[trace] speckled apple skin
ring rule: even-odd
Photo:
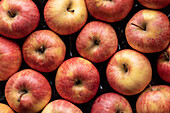
[[[93,98],[96,94],[98,90],[100,81],[100,78],[99,73],[96,67],[89,61],[83,58],[79,57],[73,57],[75,58],[71,58],[62,63],[60,67],[59,67],[56,75],[55,82],[56,89],[59,94],[61,97],[74,103],[78,103],[78,104],[87,102]],[[76,80],[82,81],[81,82],[81,84],[76,85]]]
[[[59,100],[55,100],[51,102],[43,109],[42,113],[83,113],[79,108],[70,102],[66,100],[60,99]]]
[[[20,67],[22,62],[22,57],[21,50],[18,44],[16,43],[15,42],[3,37],[0,37],[0,81],[4,81],[8,79],[9,79],[10,76],[19,70]]]
[[[134,50],[129,49],[125,49],[120,51],[119,51],[116,53],[114,55],[110,60],[107,66],[106,71],[106,76],[109,83],[112,88],[116,91],[124,95],[134,95],[139,93],[143,91],[147,86],[150,82],[152,78],[152,69],[150,61],[147,58],[147,57],[140,53]],[[127,69],[127,73],[125,70],[123,64],[125,63]]]
[[[47,24],[49,28],[58,34],[63,35],[68,35],[72,34],[76,32],[82,28],[86,22],[88,17],[88,14],[85,2],[84,0],[48,0],[44,8],[44,17]],[[73,12],[69,11],[68,12],[68,8],[70,10],[74,10]]]
[[[40,20],[40,14],[38,8],[35,3],[31,0],[1,0],[0,3],[0,34],[4,35],[3,36],[15,39],[20,39],[25,37],[31,33],[38,25]],[[7,12],[10,11],[13,13],[16,13],[16,16],[13,18],[10,17]]]
[[[106,23],[98,21],[93,21],[87,24],[86,25],[79,34],[76,41],[76,48],[78,52],[82,57],[86,58],[91,61],[96,63],[103,62],[110,58],[116,51],[118,47],[118,41],[116,33],[113,27],[110,25]],[[97,44],[95,44],[96,39],[101,41]]]
[[[164,85],[154,85],[156,86],[152,86],[151,85],[152,89],[151,88],[147,88],[144,92],[142,92],[138,98],[136,104],[136,112],[139,113],[170,113],[170,86]]]
[[[168,0],[138,0],[139,2],[139,3],[148,8],[155,9],[160,9],[164,8],[170,4],[170,1]]]
[[[163,54],[165,53],[163,52],[167,52],[168,57],[170,57],[170,45],[163,51],[162,51],[158,58],[157,63],[157,71],[160,77],[165,81],[170,83],[170,60],[168,61]]]
[[[50,101],[52,92],[51,87],[47,79],[41,74],[31,69],[24,69],[14,74],[7,82],[5,88],[5,96],[7,101],[11,108],[15,110],[16,112],[27,113],[34,113],[38,112],[44,108],[46,104]],[[27,90],[27,93],[22,96],[20,100],[20,102],[18,102],[18,98],[20,97],[20,93],[18,93],[22,90]]]
[[[150,53],[159,52],[163,50],[168,46],[170,39],[170,25],[168,17],[163,13],[159,11],[151,10],[147,9],[143,9],[138,12],[131,18],[127,24],[125,29],[125,33],[127,41],[130,46],[138,51],[145,53]],[[143,30],[131,24],[131,23],[144,27],[146,27],[146,30]]]
[[[91,113],[132,113],[132,109],[129,103],[126,99],[126,98],[116,93],[105,93],[101,95],[94,101],[94,102],[92,106]]]
[[[117,22],[123,20],[128,14],[132,8],[133,6],[134,0],[84,0],[86,1],[86,5],[88,10],[91,15],[97,19],[107,22]]]
[[[58,67],[63,61],[65,57],[66,52],[66,48],[64,43],[60,38],[58,35],[53,32],[49,30],[40,30],[34,32],[28,37],[24,43],[22,48],[23,56],[24,59],[27,64],[32,68],[39,71],[44,72],[49,72],[53,71],[58,68]],[[41,46],[44,46],[44,52],[42,53],[37,51],[39,50]]]

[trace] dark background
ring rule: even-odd
[[[136,0],[134,0],[134,4],[132,9],[128,15],[121,21],[113,23],[110,23],[115,30],[118,38],[118,47],[117,51],[128,48],[128,49],[132,49],[128,44],[125,37],[125,27],[128,22],[132,16],[140,10],[144,9],[148,9],[144,7]],[[98,70],[100,74],[100,86],[98,91],[95,97],[90,101],[86,103],[82,104],[74,104],[77,106],[84,112],[82,113],[90,113],[92,105],[95,99],[100,95],[104,93],[113,92],[118,93],[112,89],[109,85],[106,78],[106,69],[109,59],[104,62],[100,63],[93,63],[96,67]],[[75,43],[78,35],[81,30],[81,28],[79,31],[71,35],[65,36],[58,35],[60,36],[60,37],[64,42],[66,46],[66,53],[65,60],[66,60],[73,57],[80,57],[76,49]],[[162,80],[159,76],[157,72],[156,65],[157,59],[160,53],[161,52],[157,52],[157,53],[148,54],[144,54],[150,61],[151,62],[152,70],[153,71],[151,85],[168,85],[170,84]],[[34,31],[39,30],[49,29],[50,30],[46,24],[43,14],[44,7],[47,1],[48,0],[32,0],[35,2],[39,9],[41,17],[40,22],[38,26]],[[58,99],[62,99],[61,98],[58,94],[55,88],[55,78],[57,70],[57,68],[55,71],[47,73],[43,73],[41,72],[48,80],[52,88],[52,96],[51,101]],[[136,112],[135,105],[136,105],[136,101],[139,95],[140,94],[138,94],[131,96],[127,96],[123,95],[129,102],[132,108],[134,113]],[[0,81],[0,103],[3,103],[8,104],[6,101],[4,94],[5,85],[7,81]],[[170,7],[168,6],[164,8],[159,10],[160,11],[167,15],[170,20]],[[21,48],[26,38],[26,37],[22,39],[9,39],[14,41],[19,44]],[[30,68],[23,60],[19,71],[21,70]],[[98,19],[93,18],[89,13],[88,18],[88,19],[86,23],[97,20]]]

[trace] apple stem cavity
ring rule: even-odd
[[[130,24],[140,28],[141,29],[145,31],[146,31],[146,27],[144,27],[137,25],[133,23]]]
[[[23,90],[19,91],[20,95],[18,99],[18,101],[19,103],[23,95],[27,93],[27,90]]]
[[[71,1],[67,9],[68,12],[73,12],[76,11],[70,8],[72,4],[72,3]]]
[[[81,83],[81,81],[77,79],[75,81],[75,85],[80,85]]]
[[[127,66],[128,64],[123,63],[123,68],[125,71],[126,73],[128,71]]]
[[[98,40],[95,40],[95,44],[98,45],[100,41],[100,39],[96,39]]]
[[[8,11],[9,16],[13,18],[14,18],[16,14],[11,12],[12,11]]]
[[[40,48],[36,51],[41,54],[44,53],[45,49],[45,47],[43,46],[44,45],[40,46]]]
[[[168,62],[169,60],[169,56],[167,52],[163,52],[163,55]]]

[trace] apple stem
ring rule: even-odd
[[[127,66],[124,62],[123,65],[123,67],[126,73],[128,71],[127,67],[128,63]]]
[[[20,102],[22,96],[28,92],[26,90],[22,90],[24,91],[21,91],[21,94],[18,99],[18,102]]]
[[[145,31],[146,31],[146,28],[135,24],[133,23],[130,24],[140,28],[141,29]]]
[[[11,11],[8,11],[8,13],[11,17],[15,17],[15,13],[14,15]]]
[[[151,84],[149,84],[149,86],[151,89],[152,92],[153,90]]]
[[[97,39],[95,42],[96,45],[98,45],[100,41],[100,39]]]
[[[169,56],[167,52],[163,52],[163,55],[168,62],[169,60]]]
[[[74,12],[74,10],[68,9],[66,9],[70,12]]]

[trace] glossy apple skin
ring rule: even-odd
[[[0,104],[0,113],[15,113],[8,105],[1,103]]]
[[[129,45],[133,48],[141,52],[146,53],[150,53],[159,52],[163,50],[168,46],[170,38],[170,26],[168,17],[163,13],[159,11],[144,9],[136,13],[129,21],[126,26],[125,31],[126,38]],[[146,30],[143,30],[131,24],[131,23],[144,27],[146,27]]]
[[[165,81],[170,83],[170,60],[167,60],[165,56],[164,55],[165,51],[167,54],[169,58],[170,56],[170,45],[162,52],[161,53],[158,58],[157,65],[157,71],[160,77]]]
[[[4,81],[8,79],[13,74],[18,71],[21,65],[22,61],[22,57],[21,50],[18,44],[16,43],[15,42],[3,37],[0,37],[0,81]]]
[[[136,104],[136,109],[137,113],[170,113],[170,86],[164,85],[157,85],[153,86],[150,87],[152,87],[152,91],[151,88],[147,88],[144,92],[142,92],[138,98]]]
[[[134,50],[129,49],[125,49],[120,51],[119,51],[116,53],[114,55],[110,60],[107,66],[106,73],[107,79],[111,87],[116,91],[122,94],[127,95],[134,95],[139,93],[144,90],[146,86],[150,83],[152,76],[152,68],[150,63],[146,56]],[[124,62],[127,70],[126,72],[124,66],[124,64],[123,66]]]
[[[58,99],[60,100],[55,100],[51,102],[45,107],[41,113],[83,113],[79,108],[70,102],[66,100]]]
[[[27,64],[32,68],[42,72],[50,72],[55,70],[63,61],[65,57],[66,49],[64,42],[62,41],[58,35],[53,32],[49,30],[40,30],[34,32],[28,37],[24,43],[22,48],[23,56],[24,59]],[[43,47],[42,53],[40,47]]]
[[[94,102],[92,106],[91,113],[132,113],[132,109],[128,101],[122,96],[116,93],[105,93],[101,95],[100,95]]]
[[[128,14],[132,8],[134,1],[135,0],[84,0],[86,1],[86,5],[88,10],[91,15],[97,19],[107,22],[115,22],[123,20]]]
[[[41,74],[31,69],[24,69],[26,70],[22,70],[14,74],[7,82],[5,88],[5,96],[7,101],[11,108],[15,110],[16,112],[27,113],[34,113],[38,112],[44,108],[46,104],[50,101],[52,92],[51,89],[51,87],[47,79]],[[20,103],[18,100],[23,90],[27,90],[27,93],[22,96],[20,100]]]
[[[35,3],[31,0],[1,0],[0,3],[0,34],[4,35],[3,36],[15,39],[18,39],[23,38],[29,34],[38,26],[40,18],[40,16],[38,8]],[[9,16],[8,11],[11,11],[11,13],[16,13],[16,16],[12,18],[13,17]]]
[[[61,35],[69,35],[74,33],[81,29],[83,27],[87,20],[88,14],[86,7],[85,2],[84,0],[48,0],[45,6],[44,11],[44,17],[47,24],[49,28],[53,30],[55,32]],[[74,12],[71,11],[75,10],[74,11]]]
[[[112,26],[106,23],[98,21],[93,21],[87,24],[86,25],[79,34],[76,41],[76,48],[78,52],[82,57],[86,58],[91,61],[96,63],[103,62],[109,58],[116,52],[118,45],[118,41],[116,33]],[[97,40],[99,40],[101,41],[96,44],[96,42]]]
[[[170,4],[170,1],[168,0],[138,0],[139,2],[140,3],[144,6],[148,8],[155,9],[160,9],[164,8]]]
[[[71,58],[62,63],[60,67],[59,67],[56,75],[55,82],[56,89],[59,94],[61,97],[74,103],[78,103],[79,104],[87,102],[93,98],[96,94],[98,90],[100,81],[99,73],[96,67],[89,61],[83,58],[79,57],[73,57],[75,58]],[[75,83],[79,80],[79,84]]]

